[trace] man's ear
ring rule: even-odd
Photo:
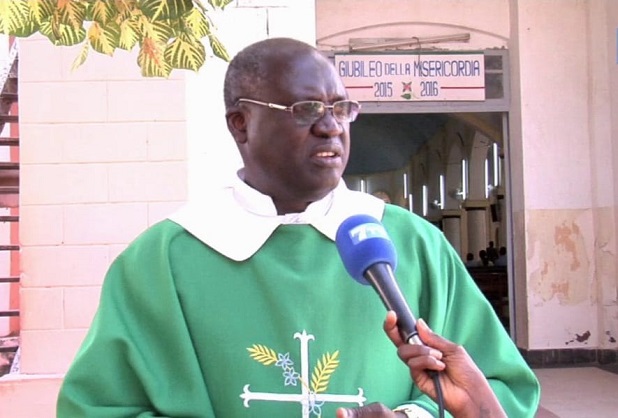
[[[228,128],[237,143],[242,143],[246,142],[247,138],[246,132],[247,128],[247,122],[245,113],[241,111],[238,107],[230,107],[226,113],[226,119]]]

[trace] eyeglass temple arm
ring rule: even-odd
[[[280,105],[272,103],[266,103],[268,106],[270,108],[287,111],[291,111],[292,110],[291,107]]]
[[[250,99],[245,98],[241,98],[237,100],[239,101],[237,102],[246,102],[268,107],[274,109],[287,111],[291,111],[291,107],[288,107],[281,105]]]

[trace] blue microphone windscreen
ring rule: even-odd
[[[397,260],[396,251],[392,242],[382,224],[376,219],[368,215],[353,215],[342,222],[337,231],[336,236],[336,245],[344,265],[349,274],[361,284],[369,285],[370,283],[365,279],[364,274],[369,267],[380,262],[389,264],[395,271]]]

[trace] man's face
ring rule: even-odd
[[[338,184],[348,160],[349,150],[349,124],[336,121],[330,109],[323,117],[311,125],[299,125],[290,112],[283,111],[244,102],[242,106],[246,119],[246,143],[240,145],[245,165],[245,182],[263,193],[271,196],[278,208],[284,211],[301,211],[309,203],[322,198]],[[265,82],[265,86],[252,99],[288,106],[300,101],[312,100],[321,101],[328,105],[347,98],[345,89],[334,68],[323,57],[303,56],[290,61],[274,63],[273,78]]]

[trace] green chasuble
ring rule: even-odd
[[[206,417],[213,418],[334,417],[336,408],[381,402],[390,407],[414,403],[437,416],[437,404],[414,387],[407,366],[397,357],[396,350],[381,328],[387,311],[371,287],[358,284],[346,273],[333,241],[308,224],[279,225],[256,253],[244,261],[234,261],[219,253],[171,220],[165,220],[147,230],[113,262],[103,284],[100,306],[89,333],[65,378],[58,401],[58,417]],[[539,401],[539,384],[487,302],[470,277],[460,259],[439,230],[421,218],[395,206],[387,205],[382,221],[397,249],[399,262],[395,274],[415,316],[426,320],[435,332],[464,346],[488,379],[509,417],[533,417]]]

